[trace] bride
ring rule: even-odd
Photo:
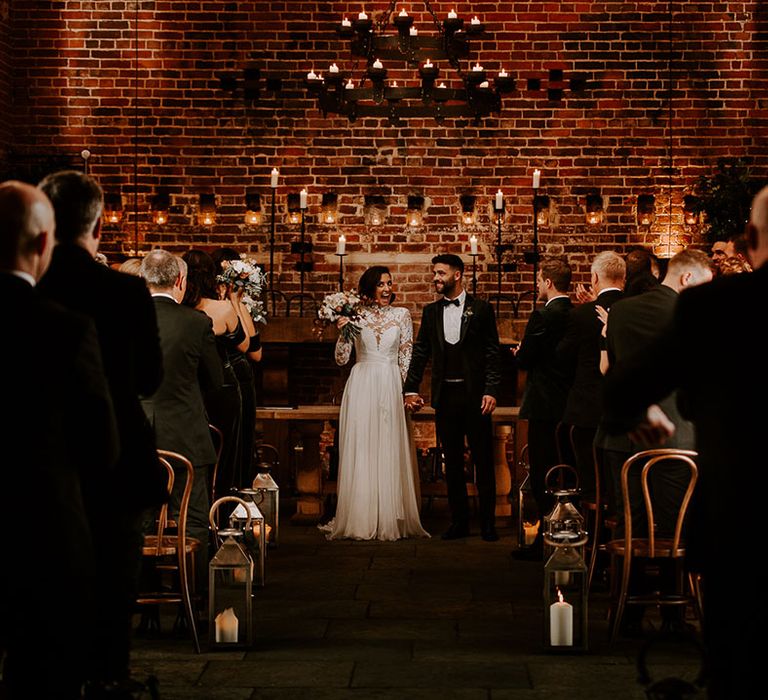
[[[407,373],[412,351],[412,324],[408,309],[393,306],[392,279],[387,267],[375,266],[364,271],[359,283],[359,294],[367,304],[358,324],[361,330],[354,341],[357,361],[351,372],[345,388],[340,410],[339,431],[339,478],[337,515],[325,528],[331,538],[395,540],[403,537],[428,535],[421,525],[418,510],[414,448],[403,405],[402,385]],[[338,339],[335,351],[336,364],[345,365],[350,359],[352,343]],[[349,320],[341,318],[338,324],[340,328]]]

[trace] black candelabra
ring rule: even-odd
[[[342,292],[344,291],[344,258],[347,254],[344,252],[338,252],[338,250],[335,254],[339,259],[339,276],[338,280],[339,284],[339,291]]]
[[[274,282],[274,259],[275,245],[276,223],[276,187],[273,185],[271,200],[271,222],[269,248],[269,288],[272,304],[272,315],[275,315],[276,308]]]

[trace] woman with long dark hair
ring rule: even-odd
[[[403,404],[402,385],[410,363],[413,335],[410,314],[404,307],[393,307],[392,278],[388,267],[374,266],[365,271],[359,282],[359,292],[366,305],[359,322],[360,330],[354,341],[356,359],[345,388],[339,416],[339,475],[337,512],[333,521],[324,527],[332,538],[393,540],[413,536],[428,536],[420,524],[417,494],[415,449]],[[350,360],[352,344],[339,338],[335,352],[337,364],[344,365]],[[346,319],[341,319],[338,326],[343,326]]]

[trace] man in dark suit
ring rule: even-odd
[[[160,388],[152,397],[143,401],[143,408],[155,430],[158,447],[179,453],[188,458],[195,468],[193,486],[188,513],[188,533],[201,541],[202,547],[195,560],[197,591],[207,590],[208,499],[208,468],[216,462],[216,455],[203,402],[203,393],[221,388],[224,381],[222,363],[217,351],[210,318],[203,313],[181,304],[186,288],[186,265],[183,260],[163,250],[154,250],[143,259],[140,275],[146,280],[155,303],[165,372]],[[171,501],[172,509],[177,512],[186,479],[185,474],[176,479]]]
[[[593,442],[602,413],[602,375],[600,371],[600,351],[603,326],[596,311],[597,305],[607,310],[622,296],[626,267],[624,260],[614,251],[605,251],[596,256],[591,267],[591,287],[596,297],[594,301],[582,304],[572,312],[566,333],[557,350],[558,358],[572,378],[563,419],[571,433],[574,450],[575,465],[579,475],[582,491],[589,496],[595,492],[593,448]]]
[[[46,299],[35,287],[48,265],[53,248],[54,212],[45,195],[34,187],[16,182],[0,184],[0,308],[6,332],[0,345],[1,396],[2,414],[0,440],[3,446],[0,491],[3,573],[0,579],[0,646],[6,653],[3,683],[11,698],[79,698],[87,674],[88,640],[94,629],[91,604],[94,570],[93,548],[82,488],[110,471],[118,455],[117,429],[93,322]]]
[[[499,539],[495,528],[495,473],[493,460],[491,415],[495,407],[500,382],[499,341],[492,307],[488,303],[467,295],[462,286],[464,266],[460,257],[450,254],[441,254],[432,259],[435,289],[443,298],[425,307],[409,370],[404,387],[406,409],[417,410],[424,403],[417,394],[427,362],[432,361],[431,403],[436,412],[436,428],[445,455],[446,477],[452,522],[442,539],[462,538],[469,535],[469,518],[464,466],[464,441],[466,436],[475,466],[480,505],[481,535],[486,542]]]
[[[89,316],[95,323],[118,424],[121,448],[118,464],[108,479],[88,484],[87,503],[93,527],[100,581],[97,588],[100,628],[94,636],[91,657],[93,663],[92,690],[128,681],[129,673],[131,626],[143,540],[141,524],[144,509],[158,505],[165,499],[165,478],[157,459],[152,431],[141,408],[140,397],[149,396],[158,388],[162,374],[162,361],[154,307],[145,283],[138,277],[122,274],[94,261],[100,240],[103,193],[96,181],[79,171],[61,171],[48,176],[38,185],[52,202],[56,217],[56,245],[50,267],[40,284],[40,292],[68,308]]]
[[[606,382],[606,415],[617,432],[635,424],[635,437],[653,445],[670,436],[675,427],[657,413],[646,414],[646,408],[677,388],[684,397],[685,416],[695,424],[699,475],[692,509],[688,551],[704,578],[704,633],[708,652],[709,696],[718,700],[752,698],[764,679],[764,631],[768,626],[768,610],[762,605],[759,566],[765,506],[762,486],[766,462],[765,432],[768,425],[768,381],[763,354],[765,346],[764,317],[768,288],[768,187],[755,197],[747,230],[753,273],[725,276],[680,294],[672,327],[647,352],[611,369]],[[717,367],[742,367],[738,377],[713,377]]]
[[[618,301],[611,308],[607,323],[606,353],[609,366],[630,358],[637,353],[645,353],[648,348],[672,321],[677,300],[681,291],[711,281],[713,276],[713,267],[708,257],[702,252],[690,249],[677,254],[671,259],[663,282],[645,293]],[[678,469],[672,467],[651,472],[659,537],[672,537],[681,498],[688,480],[689,469],[683,465]],[[606,490],[618,521],[617,536],[623,536],[624,514],[621,504],[620,472],[625,460],[642,448],[632,442],[628,435],[609,436],[600,430],[600,444],[605,472],[609,481]],[[673,392],[659,401],[659,406],[676,427],[675,434],[665,446],[682,449],[695,449],[695,437],[693,425],[682,417],[677,406],[677,393]],[[643,501],[638,470],[630,481],[630,500],[633,506],[633,531],[638,532],[645,528]]]
[[[552,499],[545,494],[545,472],[559,462],[556,429],[563,415],[570,385],[569,378],[557,357],[556,350],[565,333],[572,308],[568,292],[571,280],[571,269],[566,261],[556,258],[545,258],[541,263],[537,278],[538,299],[546,304],[540,309],[534,309],[528,321],[522,341],[515,351],[518,366],[528,372],[519,416],[528,420],[528,437],[531,486],[541,517],[552,509]],[[540,559],[543,554],[543,538],[540,530],[525,558]]]

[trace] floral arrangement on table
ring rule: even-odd
[[[346,342],[352,341],[360,332],[360,328],[357,324],[359,321],[362,308],[362,300],[355,291],[342,292],[325,295],[318,313],[319,334],[322,335],[323,330],[330,325],[335,324],[342,318],[346,318],[350,321],[342,327],[339,332],[342,339]]]
[[[266,324],[266,310],[261,298],[264,285],[266,281],[266,276],[261,268],[253,259],[243,258],[239,260],[222,260],[222,272],[217,277],[217,282],[224,284],[236,291],[242,290],[243,295],[241,301],[245,304],[255,323]]]

